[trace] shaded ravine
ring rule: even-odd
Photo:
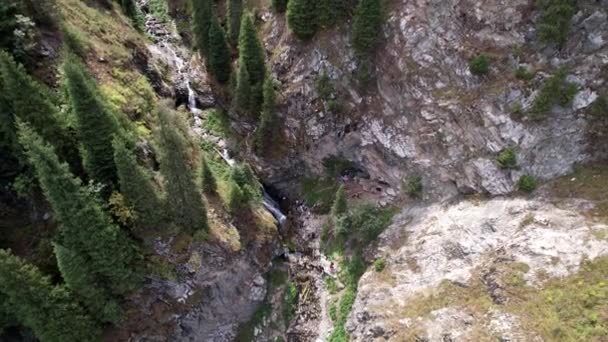
[[[323,283],[325,273],[330,273],[329,264],[321,255],[319,247],[321,224],[313,219],[306,207],[297,202],[289,204],[288,216],[284,213],[279,204],[262,185],[263,204],[276,220],[279,228],[279,238],[284,242],[276,246],[274,253],[275,257],[266,276],[268,285],[272,274],[278,270],[288,269],[287,282],[274,292],[269,284],[269,290],[259,308],[274,307],[280,312],[269,312],[267,317],[275,317],[283,314],[282,302],[287,284],[292,283],[297,287],[299,295],[289,324],[282,329],[273,328],[268,318],[259,322],[253,328],[253,341],[267,341],[280,337],[290,341],[322,341],[332,326],[329,316],[324,308],[327,296]],[[191,65],[191,52],[185,47],[176,31],[173,22],[161,23],[150,14],[146,14],[146,30],[154,43],[149,47],[151,52],[172,66],[172,86],[175,94],[183,90],[187,91],[187,101],[175,101],[186,105],[192,116],[192,131],[199,136],[203,136],[203,112],[197,105],[198,94],[193,87],[192,80],[195,66]],[[237,164],[237,160],[230,153],[226,147],[226,142],[221,139],[215,139],[216,150],[231,167]],[[184,328],[177,319],[179,328],[172,338],[179,340],[187,340],[201,337],[195,332],[188,332],[189,328]],[[244,327],[256,318],[257,311],[249,321],[231,322],[224,322],[225,325],[238,324],[237,340]],[[221,333],[215,341],[230,341],[233,333]],[[196,287],[197,283],[191,283],[183,297],[179,301],[184,303],[188,301],[189,293],[193,292],[189,287]]]

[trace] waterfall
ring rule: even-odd
[[[281,226],[285,223],[287,219],[286,215],[282,212],[278,203],[267,193],[266,189],[262,186],[261,190],[263,199],[262,199],[264,207],[269,211]],[[225,148],[220,152],[219,150],[218,152],[226,162],[229,166],[233,167],[236,165],[236,161],[231,157],[227,149]]]

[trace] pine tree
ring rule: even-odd
[[[249,74],[245,65],[240,63],[239,63],[235,94],[234,101],[234,106],[236,110],[242,114],[246,114],[250,112],[251,106],[251,100],[252,96],[251,91],[251,87]]]
[[[136,256],[132,241],[116,225],[112,224],[110,216],[103,209],[94,193],[82,186],[80,179],[71,174],[66,164],[59,161],[52,147],[45,143],[40,136],[24,123],[19,123],[19,139],[36,172],[37,179],[47,198],[60,225],[60,238],[61,244],[88,260],[90,267],[95,273],[96,279],[100,279],[95,285],[108,288],[112,293],[123,294],[133,289],[137,282],[138,278],[133,266]]]
[[[333,205],[332,206],[331,213],[334,218],[337,218],[345,214],[348,208],[347,205],[347,200],[344,186],[342,185],[341,185],[336,193]]]
[[[209,31],[213,15],[212,0],[191,0],[192,16],[192,30],[195,40],[194,46],[200,51],[202,55],[206,56],[208,51]]]
[[[272,140],[276,135],[276,116],[275,112],[276,108],[276,98],[273,81],[271,77],[267,77],[264,83],[264,99],[262,107],[262,112],[260,118],[260,123],[255,132],[254,139],[255,147],[258,153],[264,153]]]
[[[0,51],[0,72],[2,75],[2,90],[4,101],[3,110],[8,112],[3,113],[3,125],[7,125],[6,129],[13,130],[10,139],[15,139],[14,117],[18,118],[27,123],[47,140],[51,142],[62,152],[68,144],[67,139],[67,135],[58,118],[58,112],[57,108],[50,99],[50,94],[43,86],[28,75],[23,66],[17,63],[8,53]],[[13,114],[12,118],[9,112]]]
[[[66,284],[82,301],[93,315],[102,322],[115,322],[119,320],[121,316],[121,309],[116,301],[100,283],[103,279],[97,276],[95,270],[91,269],[91,263],[89,258],[66,248],[58,244],[54,244],[54,251],[57,261],[58,267]]]
[[[119,133],[119,127],[115,116],[103,102],[94,82],[86,72],[81,64],[73,57],[69,57],[64,65],[66,83],[71,105],[76,117],[78,134],[84,150],[84,166],[89,176],[96,181],[109,186],[116,183],[116,168],[114,162],[112,143],[114,135]]]
[[[317,5],[318,17],[317,19],[320,27],[330,28],[335,25],[339,16],[336,6],[335,7],[336,1],[334,0],[318,0]]]
[[[239,66],[244,65],[247,69],[249,76],[251,85],[262,84],[266,73],[265,62],[265,54],[256,31],[251,14],[246,13],[243,16],[241,23],[239,38]]]
[[[195,170],[193,164],[190,160],[191,149],[185,137],[189,135],[185,124],[179,120],[175,113],[166,108],[162,107],[158,111],[158,115],[160,124],[159,141],[161,149],[160,169],[165,179],[166,199],[173,221],[183,228],[194,230],[207,229],[207,215],[205,206],[195,181]]]
[[[227,0],[227,13],[228,21],[227,19],[228,33],[229,41],[232,46],[236,47],[238,44],[239,35],[240,31],[240,25],[242,14],[242,0]]]
[[[382,12],[380,0],[360,0],[357,6],[353,22],[353,46],[356,52],[360,55],[368,55],[378,41],[379,37],[382,33]]]
[[[98,341],[100,330],[96,324],[77,303],[66,288],[52,285],[49,278],[44,276],[38,269],[6,251],[0,249],[0,297],[5,300],[11,314],[15,316],[19,322],[31,329],[38,338],[44,342],[87,341]]]
[[[278,13],[282,13],[286,11],[287,5],[287,0],[272,0],[272,4],[271,2],[272,8],[273,10]]]
[[[212,172],[205,158],[203,156],[201,164],[201,181],[203,190],[206,194],[213,195],[217,193],[217,185],[215,177]]]
[[[310,39],[315,35],[317,28],[317,17],[316,0],[289,0],[287,6],[287,21],[290,28],[299,39],[306,40]]]
[[[143,25],[143,20],[142,15],[134,0],[121,0],[121,6],[125,15],[129,17],[137,28],[141,29]]]
[[[124,195],[129,205],[135,208],[138,224],[144,227],[153,227],[158,225],[161,218],[162,205],[150,175],[138,164],[134,155],[127,147],[124,139],[117,137],[113,140],[114,154],[114,160],[117,168],[118,178],[121,193]]]
[[[244,206],[246,202],[245,196],[241,188],[234,179],[231,179],[229,183],[228,197],[227,202],[228,211],[233,215],[239,212]]]
[[[219,23],[217,18],[213,16],[211,21],[211,25],[209,31],[209,42],[208,62],[210,70],[218,82],[223,83],[221,84],[228,82],[230,78],[231,68],[230,54],[223,30]]]

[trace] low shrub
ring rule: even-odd
[[[411,176],[406,178],[406,179],[402,181],[402,188],[405,192],[407,194],[411,197],[418,197],[421,195],[422,191],[422,178],[419,176]]]
[[[505,149],[500,152],[496,159],[499,166],[503,169],[512,169],[517,167],[517,159],[515,151],[513,148],[510,147]]]
[[[386,263],[385,259],[381,258],[379,258],[375,260],[373,265],[376,272],[381,272],[385,269],[386,265]]]
[[[515,74],[516,78],[526,81],[532,80],[534,78],[535,74],[524,67],[519,67],[515,72]]]
[[[537,182],[535,177],[531,175],[525,174],[520,177],[517,183],[518,189],[521,191],[527,192],[531,192],[535,190],[537,186]]]
[[[475,75],[484,75],[488,73],[489,71],[490,60],[489,57],[483,54],[480,54],[472,59],[469,63],[469,68],[472,74]]]
[[[565,69],[560,69],[557,73],[552,76],[545,82],[535,100],[528,114],[529,117],[534,120],[539,120],[545,117],[547,113],[551,110],[554,105],[566,106],[570,104],[578,92],[578,88],[576,84],[572,83],[566,81],[567,73]]]

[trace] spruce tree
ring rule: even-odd
[[[29,76],[23,66],[17,63],[8,53],[0,51],[0,72],[2,76],[2,88],[3,104],[1,109],[6,112],[1,114],[3,123],[8,127],[2,130],[11,130],[9,139],[15,139],[15,134],[14,119],[15,117],[27,123],[48,141],[52,142],[61,153],[67,151],[68,139],[67,134],[58,118],[58,110],[54,103],[51,101],[49,92],[46,88]]]
[[[205,206],[195,181],[195,169],[191,160],[191,147],[186,139],[188,131],[184,124],[175,113],[162,106],[158,111],[158,115],[160,124],[159,143],[161,149],[160,160],[160,169],[165,179],[165,187],[167,195],[166,201],[172,218],[175,223],[183,228],[194,230],[207,230],[207,215]]]
[[[353,21],[353,46],[357,54],[362,55],[366,55],[370,53],[373,48],[377,43],[382,32],[382,12],[380,0],[360,0],[355,11],[355,15]]]
[[[242,0],[227,0],[227,18],[228,34],[229,40],[231,45],[235,47],[238,45],[238,42],[240,30],[240,25],[242,14],[242,6],[243,8]]]
[[[251,91],[251,87],[249,74],[245,65],[240,63],[239,63],[235,94],[234,99],[234,106],[236,110],[242,114],[246,114],[250,112],[251,106],[251,100],[252,96]]]
[[[32,330],[38,339],[44,342],[89,341],[98,341],[100,330],[94,321],[90,318],[65,287],[52,285],[50,279],[42,274],[38,269],[6,251],[0,249],[0,298],[6,301],[6,306],[19,322]]]
[[[143,18],[141,13],[134,0],[120,0],[122,9],[126,16],[130,18],[137,29],[143,29]]]
[[[208,59],[209,69],[219,83],[225,83],[229,81],[230,77],[231,69],[230,52],[226,41],[224,32],[217,19],[214,15],[211,21],[211,25],[209,31],[209,46]]]
[[[145,227],[155,227],[163,217],[159,214],[162,210],[162,206],[161,201],[150,176],[145,169],[138,164],[134,155],[127,147],[124,139],[117,137],[113,140],[114,154],[114,160],[116,165],[121,193],[125,196],[128,205],[132,206],[136,212],[138,225]]]
[[[107,289],[98,282],[103,281],[103,279],[97,276],[96,272],[93,268],[89,258],[64,247],[59,244],[54,244],[54,251],[57,261],[57,265],[66,284],[82,301],[93,315],[99,320],[103,322],[115,322],[119,320],[121,315],[121,310],[115,299],[109,294]]]
[[[103,209],[97,196],[82,185],[80,179],[71,174],[66,164],[59,161],[52,147],[45,143],[40,136],[24,123],[19,123],[19,140],[25,150],[31,164],[34,168],[39,182],[60,226],[60,241],[62,245],[77,253],[89,263],[91,270],[95,272],[96,286],[107,287],[112,293],[123,294],[133,289],[138,279],[137,274],[134,269],[135,251],[132,243],[128,236],[112,223],[110,217]]]
[[[115,116],[102,100],[94,82],[87,73],[82,65],[74,57],[70,57],[64,64],[64,69],[67,88],[72,109],[76,117],[78,134],[83,148],[83,156],[85,169],[90,177],[96,181],[110,186],[116,183],[116,168],[114,162],[112,143],[114,135],[119,133],[119,127]]]
[[[276,98],[273,81],[268,75],[264,83],[264,99],[262,107],[262,111],[259,125],[255,132],[254,139],[255,147],[258,153],[264,153],[269,145],[273,138],[276,138],[276,116],[275,112],[276,108]]]
[[[256,31],[251,14],[246,13],[243,16],[241,23],[239,38],[239,66],[245,66],[249,75],[251,85],[259,84],[260,86],[263,83],[266,71],[265,64],[265,54]]]
[[[206,158],[203,157],[201,164],[201,178],[202,188],[205,193],[209,195],[213,195],[217,193],[217,185],[215,177],[212,172],[207,162]]]
[[[334,201],[331,209],[331,213],[334,218],[337,218],[345,214],[348,208],[347,207],[347,200],[344,185],[341,185],[336,193]]]
[[[278,13],[282,13],[286,11],[287,5],[287,0],[272,0],[271,4],[274,11]]]
[[[316,0],[289,0],[287,6],[287,21],[290,28],[299,39],[306,40],[310,39],[315,35],[317,28],[317,15]]]
[[[192,31],[194,35],[194,44],[203,56],[207,56],[208,49],[209,31],[213,14],[212,0],[191,0],[192,16]]]
[[[229,186],[227,202],[228,211],[234,215],[240,211],[244,206],[246,202],[245,195],[240,187],[234,179],[230,179]]]

